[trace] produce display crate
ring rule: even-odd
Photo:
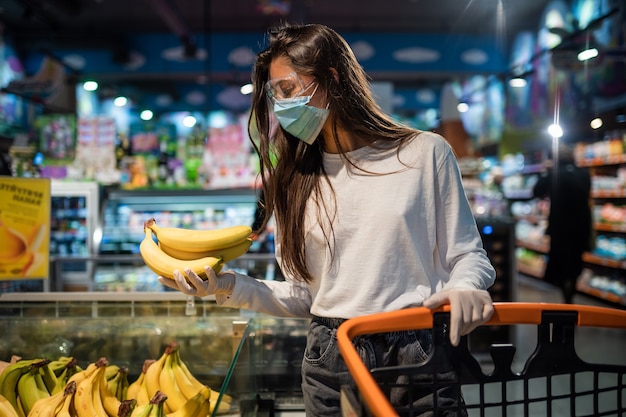
[[[347,387],[342,392],[342,410],[344,416],[385,416],[457,415],[482,416],[626,416],[626,368],[624,364],[590,363],[582,359],[576,351],[575,336],[579,327],[611,328],[619,332],[626,327],[626,311],[611,308],[561,304],[506,302],[494,303],[495,313],[485,325],[534,325],[537,329],[537,344],[519,373],[512,370],[515,346],[511,344],[495,344],[489,349],[494,368],[488,373],[468,348],[467,336],[463,336],[457,348],[451,345],[447,333],[449,322],[449,305],[434,311],[421,307],[360,317],[347,320],[338,328],[337,337],[340,350],[355,381],[358,391],[354,392]],[[384,333],[411,329],[432,329],[433,347],[425,361],[411,365],[367,369],[353,346],[353,339],[362,335]],[[430,401],[425,405],[411,396],[416,389],[436,399],[443,388],[455,392],[456,406],[437,405],[438,401]],[[407,390],[408,399],[402,405],[391,404],[390,393]],[[447,357],[454,370],[453,376],[440,377],[448,370],[440,367]]]

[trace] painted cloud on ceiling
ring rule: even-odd
[[[205,60],[208,55],[206,49],[198,48],[196,52],[196,57],[192,58],[185,57],[184,50],[184,46],[175,46],[177,47],[168,48],[162,51],[161,55],[163,59],[170,61],[180,62],[184,62],[188,61],[192,59],[197,60]]]
[[[232,50],[228,55],[228,62],[237,66],[241,67],[245,67],[252,66],[256,58],[256,54],[248,47],[242,46]]]
[[[375,50],[371,44],[365,41],[357,41],[351,45],[352,50],[359,61],[366,61],[372,58],[375,54]]]
[[[469,49],[461,54],[461,60],[465,63],[472,65],[480,65],[485,64],[488,60],[488,56],[483,50],[477,49]]]
[[[438,51],[432,49],[419,47],[410,47],[394,51],[392,55],[395,60],[401,62],[405,62],[414,64],[423,63],[435,62],[440,59],[441,55]]]

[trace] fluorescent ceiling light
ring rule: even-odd
[[[599,53],[597,49],[595,48],[591,48],[582,51],[578,53],[577,57],[579,61],[584,61],[597,57]]]

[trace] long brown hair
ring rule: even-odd
[[[249,127],[253,145],[259,156],[264,199],[265,216],[262,229],[273,214],[280,233],[283,270],[297,279],[309,282],[313,279],[306,266],[305,245],[305,209],[308,204],[317,204],[318,221],[326,216],[325,224],[330,224],[331,230],[324,230],[327,243],[330,249],[333,234],[331,214],[324,212],[324,199],[332,199],[332,196],[322,196],[320,181],[328,181],[323,166],[324,141],[319,139],[309,145],[295,138],[281,128],[271,130],[275,123],[265,87],[269,77],[270,64],[278,57],[286,57],[296,72],[314,77],[320,85],[318,93],[326,94],[336,144],[343,158],[354,165],[344,154],[336,130],[341,126],[363,141],[373,146],[375,141],[396,142],[399,146],[418,132],[395,122],[380,109],[372,95],[368,78],[346,41],[336,32],[330,28],[319,24],[301,25],[285,25],[269,30],[269,47],[258,54],[253,71],[253,82],[254,88]]]

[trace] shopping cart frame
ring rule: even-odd
[[[503,363],[508,363],[510,369],[504,369],[496,363],[496,369],[489,375],[482,374],[479,364],[469,351],[467,344],[467,336],[463,337],[458,347],[453,347],[449,342],[443,341],[446,349],[450,349],[461,359],[456,363],[470,368],[472,383],[487,384],[493,381],[505,381],[510,378],[525,378],[570,372],[574,369],[619,372],[617,392],[617,406],[621,415],[626,415],[626,405],[623,397],[626,390],[626,366],[598,365],[585,363],[576,355],[573,343],[574,334],[572,326],[614,328],[626,328],[626,311],[612,308],[580,305],[544,303],[501,302],[494,304],[494,315],[484,325],[515,325],[522,324],[537,325],[539,330],[537,347],[527,362],[523,373],[515,373],[510,368],[514,351],[501,344],[502,349],[496,349],[495,356],[499,356]],[[433,310],[423,307],[419,307],[358,317],[347,320],[338,329],[336,335],[340,351],[357,386],[360,396],[371,414],[380,417],[398,416],[398,412],[392,406],[373,376],[373,370],[367,369],[353,345],[352,341],[355,337],[363,335],[417,329],[433,329],[439,316],[449,320],[449,305]],[[552,343],[552,327],[555,316],[557,322],[564,317],[567,326],[557,325],[560,339]],[[467,382],[467,377],[459,382]]]

